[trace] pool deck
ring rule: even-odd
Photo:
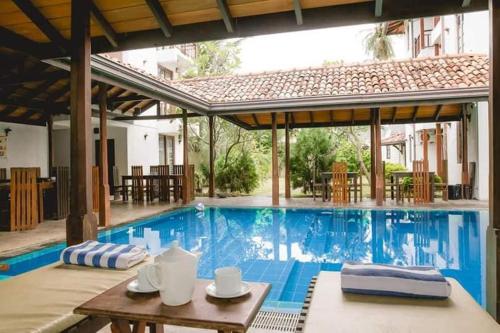
[[[65,219],[61,220],[46,220],[33,230],[16,232],[0,232],[0,258],[10,257],[42,247],[52,243],[65,241]],[[112,218],[111,222],[112,226],[130,222],[183,206],[179,204],[171,204],[159,203],[139,204],[112,202],[111,207]],[[270,207],[272,204],[270,196],[244,196],[240,197],[216,198],[199,197],[194,200],[193,204],[200,202],[208,206]],[[466,209],[488,209],[488,201],[466,200],[458,200],[445,202],[438,200],[434,203],[416,206],[412,203],[396,204],[389,199],[382,208],[410,208],[433,209]],[[310,198],[296,198],[288,199],[280,198],[280,207],[329,208],[333,207],[331,202],[324,202],[319,198],[314,201]],[[363,199],[363,201],[345,206],[349,208],[379,208],[373,200]]]

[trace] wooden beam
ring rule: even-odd
[[[256,125],[256,126],[260,126],[260,124],[257,117],[255,113],[253,113],[252,116],[254,121]]]
[[[489,100],[488,104],[489,112],[488,126],[489,126],[489,197],[489,225],[488,229],[493,231],[493,239],[491,249],[491,255],[496,257],[495,261],[491,260],[488,265],[487,270],[487,278],[486,285],[490,287],[486,290],[486,294],[494,295],[487,308],[491,315],[497,318],[498,322],[500,317],[500,88],[500,50],[500,2],[496,0],[489,0],[490,28],[490,37],[489,44],[490,48],[489,61]]]
[[[100,125],[99,136],[100,140],[99,161],[100,161],[99,168],[99,225],[103,227],[108,227],[111,223],[110,195],[108,171],[108,154],[107,143],[108,139],[107,118],[107,85],[104,83],[100,83],[98,96],[99,102]]]
[[[373,122],[370,125],[370,197],[372,200],[376,198],[376,165],[375,167],[376,159],[376,147],[375,130],[375,126]],[[373,114],[373,110],[371,110],[372,115]]]
[[[383,0],[375,0],[375,16],[377,17],[381,17],[383,12]]]
[[[158,0],[145,0],[147,4],[152,12],[156,20],[159,25],[162,32],[165,37],[169,38],[172,36],[173,32],[173,28],[171,24],[164,11],[162,6]]]
[[[215,195],[215,131],[214,116],[208,116],[209,130],[209,192],[208,194],[212,199]]]
[[[129,111],[129,110],[134,108],[139,105],[142,101],[143,100],[137,101],[132,102],[128,105],[126,106],[122,109],[119,110],[121,111],[123,115],[124,114]]]
[[[272,205],[275,206],[279,205],[279,174],[278,157],[277,134],[277,117],[276,113],[271,113],[272,127],[271,131],[272,137]]]
[[[382,206],[384,198],[384,183],[383,164],[382,160],[381,137],[381,121],[380,110],[380,108],[373,109],[374,114],[375,138],[376,147],[375,151],[375,155],[376,185],[376,202],[377,206]]]
[[[183,115],[182,119],[183,125],[182,129],[183,137],[183,163],[184,167],[182,189],[182,195],[183,204],[187,204],[191,201],[190,196],[190,184],[191,178],[189,174],[189,160],[188,153],[189,155],[188,128],[188,123],[187,110],[183,108],[182,115]]]
[[[25,54],[34,56],[38,58],[55,57],[60,56],[64,54],[57,48],[54,48],[54,44],[47,45],[35,42],[21,35],[15,33],[3,27],[0,27],[0,39],[2,46]]]
[[[312,111],[310,111],[308,112],[309,116],[309,119],[310,123],[314,123],[314,115]]]
[[[290,112],[291,120],[291,128],[294,128],[296,123],[295,118],[295,116],[293,112],[291,114]]]
[[[91,7],[91,16],[95,23],[97,23],[101,29],[104,34],[104,35],[111,45],[116,48],[118,45],[118,36],[117,34],[111,25],[106,19],[92,0]]]
[[[413,111],[412,118],[412,122],[415,122],[416,121],[419,108],[419,106],[414,106]]]
[[[142,115],[136,116],[122,116],[114,117],[113,120],[121,121],[125,121],[148,120],[164,120],[179,119],[183,118],[183,114],[169,114],[167,115],[154,115],[146,116]],[[195,113],[188,113],[187,116],[188,118],[197,117],[202,117],[202,115]]]
[[[443,176],[444,171],[443,162],[443,134],[441,126],[441,124],[437,123],[436,126],[436,134],[435,138],[436,152],[436,174],[444,179],[445,179],[444,174]]]
[[[235,31],[235,25],[226,0],[216,0],[218,8],[224,22],[227,32],[232,33]]]
[[[353,124],[354,126],[355,122],[355,110],[353,109],[351,109],[351,124]]]
[[[92,211],[92,176],[91,172],[92,156],[91,96],[90,39],[90,5],[89,1],[72,0],[71,7],[71,108],[70,126],[71,146],[70,152],[71,178],[70,212],[66,222],[67,245],[74,245],[90,239],[97,239],[97,225],[96,218]]]
[[[303,24],[303,20],[302,7],[300,1],[301,0],[293,0],[293,5],[296,19],[297,25],[301,25]]]
[[[34,73],[32,72],[21,75],[15,77],[11,77],[0,79],[0,87],[11,86],[15,86],[22,85],[28,83],[37,82],[56,79],[57,80],[65,78],[69,78],[69,72],[62,70],[55,70],[57,71],[43,72],[38,72]]]
[[[397,109],[398,109],[397,107],[393,107],[392,114],[391,122],[394,123],[395,123],[397,114]]]
[[[329,117],[331,125],[332,127],[334,124],[334,112],[332,109],[329,113]]]
[[[290,174],[291,176],[290,169],[290,144],[289,121],[290,115],[289,113],[285,113],[285,198],[287,199],[291,198],[291,187]]]
[[[118,97],[110,98],[108,103],[111,104],[115,104],[127,102],[132,101],[136,101],[149,100],[153,98],[141,95],[137,95],[133,94],[135,95],[122,96]]]
[[[465,185],[469,185],[469,171],[468,148],[468,139],[467,130],[468,132],[467,116],[465,110],[465,104],[463,107],[463,115],[462,119],[460,123],[462,134],[462,145],[461,143],[462,151],[462,175],[463,195],[465,192]]]
[[[68,42],[62,35],[43,15],[33,3],[29,0],[12,0],[16,5],[37,27],[42,33],[54,43],[56,44],[58,48],[62,51],[66,51],[68,46]]]
[[[435,121],[438,121],[442,110],[443,109],[443,105],[438,105],[435,112],[433,117]]]

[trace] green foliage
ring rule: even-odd
[[[222,157],[218,158],[216,162],[216,187],[224,191],[233,192],[240,192],[249,193],[256,189],[259,184],[259,179],[256,166],[254,160],[250,154],[242,152],[244,153],[233,153],[229,155],[227,161]]]
[[[443,181],[441,177],[439,175],[435,174],[434,177],[434,182],[437,184],[441,184]]]
[[[306,129],[299,131],[296,139],[296,143],[291,147],[291,156],[290,160],[291,168],[291,179],[293,188],[303,187],[305,190],[312,180],[320,181],[320,172],[328,170],[331,166],[334,159],[332,147],[333,145],[331,133],[326,129],[314,129]]]
[[[406,167],[404,165],[396,163],[386,162],[385,165],[385,175],[384,175],[386,179],[389,179],[392,173],[392,172],[399,171],[406,171]]]
[[[241,62],[239,57],[241,50],[239,45],[242,39],[237,40],[221,41],[222,40],[202,42],[197,44],[197,56],[195,60],[194,67],[188,70],[184,76],[185,78],[189,78],[201,76],[211,76],[226,75],[231,73],[240,66]]]
[[[358,156],[356,152],[356,148],[353,142],[343,135],[339,135],[337,138],[339,144],[335,154],[335,160],[338,162],[346,162],[349,172],[350,171],[360,172],[360,162]],[[364,163],[369,166],[371,157],[368,147],[364,147],[361,151],[362,157]]]
[[[387,34],[387,23],[382,23],[377,25],[376,25],[374,30],[370,33],[366,35],[364,40],[365,48],[366,53],[372,55],[374,59],[379,60],[388,60],[394,56],[394,52],[390,38]]]
[[[403,177],[402,182],[403,187],[403,191],[408,192],[413,184],[413,177],[410,177],[406,176],[408,177]]]

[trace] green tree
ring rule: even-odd
[[[394,52],[391,41],[390,37],[387,33],[387,23],[382,23],[375,26],[374,30],[369,33],[365,36],[364,43],[365,51],[367,54],[371,54],[374,59],[379,60],[388,60],[394,56]]]
[[[197,51],[197,55],[192,68],[188,70],[184,76],[186,78],[209,76],[215,76],[231,74],[236,69],[240,66],[241,62],[240,57],[241,50],[240,45],[242,39],[230,40],[222,41],[220,40],[203,42],[196,44]]]

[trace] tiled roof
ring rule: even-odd
[[[344,65],[264,73],[190,79],[170,82],[174,87],[211,103],[226,103],[230,102],[276,100],[292,98],[328,96],[346,96],[406,92],[415,92],[428,90],[481,87],[488,87],[488,58],[483,55],[456,55],[450,56],[434,57],[395,61],[378,62],[349,65]]]
[[[382,145],[388,145],[401,143],[406,141],[405,134],[401,132],[396,132],[394,133],[393,133],[389,136],[380,140],[382,141]]]

